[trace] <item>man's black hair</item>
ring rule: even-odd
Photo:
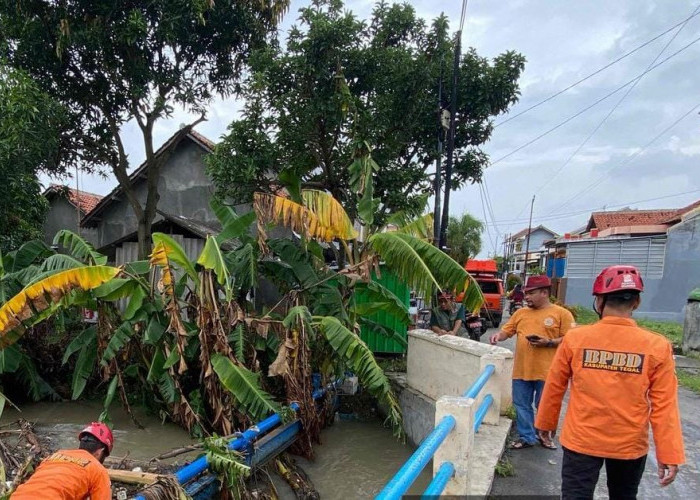
[[[107,454],[107,447],[95,437],[89,434],[84,434],[80,439],[79,448],[87,451],[90,453],[94,453],[104,447],[105,454]]]
[[[614,308],[618,308],[623,309],[628,308],[632,308],[635,302],[640,295],[639,291],[627,291],[623,292],[617,292],[611,293],[606,295],[606,304],[611,306]]]

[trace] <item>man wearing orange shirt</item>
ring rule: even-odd
[[[512,389],[513,403],[516,410],[516,423],[519,439],[510,445],[511,449],[521,449],[533,446],[538,440],[534,425],[534,414],[533,405],[538,406],[549,367],[555,354],[556,349],[569,329],[575,324],[572,314],[564,308],[550,303],[549,299],[551,282],[547,276],[532,276],[528,278],[524,291],[527,307],[516,311],[498,333],[491,336],[490,341],[495,344],[517,334],[517,340],[514,358]],[[555,448],[553,441],[541,440],[542,445],[548,448]]]
[[[592,499],[601,467],[605,462],[609,495],[611,499],[636,498],[648,451],[649,425],[653,428],[660,485],[665,487],[675,479],[679,465],[685,461],[677,394],[677,382],[671,344],[661,335],[637,327],[631,313],[639,306],[643,283],[639,272],[634,266],[612,266],[602,271],[594,283],[593,291],[595,308],[601,320],[595,324],[578,328],[568,334],[559,349],[549,372],[536,422],[541,437],[551,439],[557,427],[564,393],[571,382],[570,399],[561,437],[564,450],[562,469],[562,499]]]
[[[101,464],[111,452],[113,445],[113,436],[111,431],[104,423],[94,422],[79,433],[79,450],[60,450],[47,458],[39,465],[35,473],[10,496],[11,500],[61,499],[66,500],[111,500],[111,486],[107,469]]]

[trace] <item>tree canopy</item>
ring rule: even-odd
[[[464,265],[469,258],[474,258],[481,251],[482,243],[481,236],[484,229],[483,223],[466,212],[460,218],[450,217],[447,229],[447,245],[449,249],[449,255],[460,264]]]
[[[123,189],[139,221],[139,242],[144,255],[158,200],[157,182],[163,157],[156,161],[153,142],[153,128],[156,121],[171,115],[175,105],[202,116],[180,131],[185,135],[195,123],[204,119],[207,105],[215,93],[226,95],[238,90],[237,80],[251,52],[265,45],[268,35],[288,5],[288,0],[269,1],[201,0],[133,0],[118,2],[107,0],[69,0],[58,2],[39,0],[0,0],[0,49],[10,65],[26,70],[38,83],[43,90],[62,103],[69,112],[71,149],[77,153],[80,166],[86,169],[109,166]],[[146,199],[139,199],[130,184],[127,171],[130,166],[120,129],[123,124],[132,119],[136,121],[142,133],[147,166],[148,192]]]
[[[441,16],[428,25],[409,4],[377,3],[369,20],[363,21],[344,9],[342,0],[318,0],[300,11],[298,25],[292,27],[285,43],[256,51],[251,59],[251,73],[242,86],[245,103],[241,118],[233,121],[226,136],[209,159],[209,169],[220,196],[240,202],[249,201],[255,191],[276,192],[282,185],[299,178],[303,187],[330,191],[354,217],[352,179],[348,167],[355,159],[370,155],[378,167],[373,194],[378,201],[377,225],[384,224],[387,214],[422,207],[426,193],[432,193],[431,173],[436,157],[439,74],[444,67],[444,95],[448,97],[453,49],[447,18]],[[489,158],[479,147],[492,135],[492,118],[507,111],[518,98],[518,80],[524,67],[524,57],[510,50],[489,61],[470,49],[461,57],[457,109],[456,149],[453,188],[479,180]]]
[[[0,170],[4,178],[0,185],[0,251],[5,252],[19,247],[22,243],[40,236],[41,227],[47,207],[46,201],[41,195],[41,188],[37,176],[39,172],[58,174],[64,172],[60,161],[62,136],[61,131],[68,116],[63,107],[40,89],[28,75],[23,72],[0,66]]]

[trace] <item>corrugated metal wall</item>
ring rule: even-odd
[[[666,237],[635,238],[591,241],[569,244],[567,250],[566,278],[589,278],[594,277],[604,268],[613,265],[625,264],[638,267],[645,278],[659,278],[663,277],[666,242]]]
[[[374,353],[404,353],[406,350],[403,346],[394,340],[390,340],[385,335],[373,331],[364,325],[361,330],[361,338],[370,348]],[[380,280],[373,275],[373,280],[384,286],[393,293],[408,307],[410,296],[410,289],[394,275],[382,267]],[[384,312],[378,312],[368,317],[368,319],[393,330],[405,339],[407,336],[407,327],[399,322],[395,317]],[[369,299],[362,293],[356,293],[355,300],[359,303],[365,303]]]

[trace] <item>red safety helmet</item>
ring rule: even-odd
[[[644,288],[643,281],[640,272],[636,267],[627,265],[616,265],[603,269],[594,282],[592,295],[604,295],[616,292],[634,291],[639,292],[643,292]]]
[[[79,433],[78,438],[81,439],[86,434],[90,434],[107,447],[108,452],[110,455],[113,447],[113,434],[106,424],[99,422],[93,422],[86,427]]]

